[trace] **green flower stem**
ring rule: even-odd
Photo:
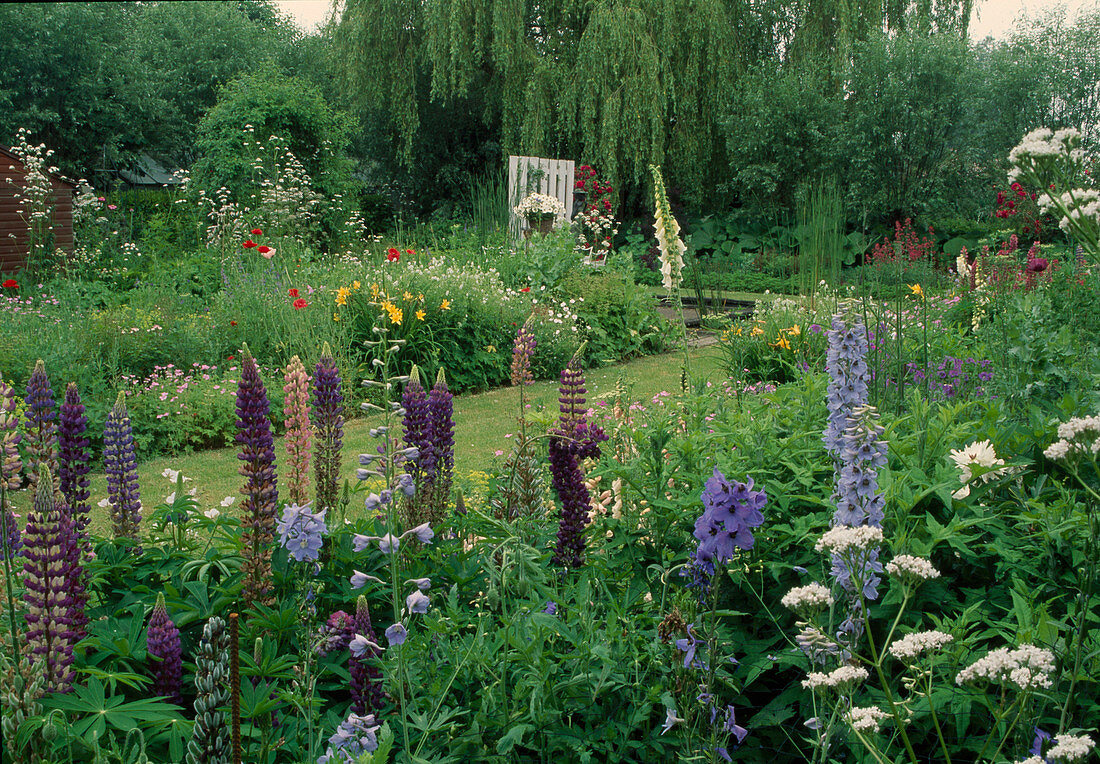
[[[951,759],[943,734],[932,698],[933,673],[934,665],[934,659],[931,659],[928,675],[928,688],[927,695],[929,710],[941,749],[945,757],[946,764],[951,764]]]
[[[853,725],[849,725],[852,732],[863,745],[866,750],[881,764],[889,764],[880,754],[876,746],[875,746],[858,731]]]
[[[875,670],[904,744],[910,760],[914,764],[918,764],[919,760],[908,736],[888,683],[882,669],[882,660],[884,656],[878,653],[875,646],[872,629],[867,628],[866,632],[868,643],[871,653]],[[861,591],[859,600],[862,613],[867,614],[866,604]]]

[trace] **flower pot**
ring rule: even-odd
[[[544,236],[548,234],[552,231],[555,219],[554,214],[548,214],[544,215],[532,215],[527,218],[530,231],[536,231]]]

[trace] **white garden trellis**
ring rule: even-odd
[[[523,156],[510,156],[508,163],[508,198],[510,211],[531,193],[543,193],[557,198],[562,204],[566,212],[566,219],[572,218],[574,181],[574,161]],[[518,239],[527,225],[527,221],[510,212],[510,229],[514,237]]]

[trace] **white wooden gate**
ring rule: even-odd
[[[508,189],[510,210],[515,208],[530,193],[543,193],[557,198],[564,205],[566,221],[572,218],[574,181],[574,161],[522,156],[510,156],[508,165],[509,171]],[[513,236],[519,238],[523,229],[527,227],[527,221],[510,212],[510,226]]]

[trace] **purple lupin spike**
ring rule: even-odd
[[[406,522],[410,527],[429,521],[427,503],[435,467],[435,455],[433,446],[427,394],[422,384],[418,367],[414,365],[410,370],[409,379],[402,392],[402,408],[404,412],[402,423],[404,445],[417,449],[417,458],[406,461],[406,472],[413,477],[415,492],[408,502]]]
[[[435,382],[428,396],[428,409],[433,457],[432,462],[433,471],[430,486],[429,522],[435,523],[441,521],[449,499],[453,479],[454,447],[453,395],[448,389],[444,370],[440,368]]]
[[[19,488],[22,463],[18,447],[22,437],[19,427],[13,388],[0,377],[0,487],[5,493]],[[8,555],[14,557],[21,547],[21,535],[17,518],[6,501],[0,511],[0,532],[4,549]]]
[[[236,440],[241,447],[238,458],[242,463],[238,472],[246,478],[241,506],[244,553],[242,568],[245,574],[242,595],[246,604],[256,602],[269,603],[272,586],[270,561],[272,553],[278,498],[274,443],[269,416],[269,404],[267,394],[255,361],[246,345],[243,350],[242,370],[237,392],[236,407],[238,418]]]
[[[381,708],[385,699],[382,684],[381,672],[377,665],[379,654],[374,648],[369,648],[360,659],[353,655],[349,658],[350,686],[353,710],[358,714],[377,713]],[[360,595],[357,601],[355,620],[355,630],[373,643],[378,641],[371,622],[366,596]]]
[[[58,472],[57,461],[58,430],[57,423],[58,414],[56,403],[43,361],[39,358],[27,383],[25,402],[26,409],[25,414],[26,421],[24,443],[26,454],[25,465],[31,485],[35,485],[39,472],[40,465],[48,467],[57,487]]]
[[[558,427],[551,431],[549,443],[549,457],[553,487],[561,503],[559,530],[552,562],[567,569],[575,569],[583,565],[585,543],[584,530],[588,522],[590,498],[579,462],[586,458],[597,458],[600,453],[599,443],[607,438],[600,427],[588,424],[584,396],[586,392],[584,374],[580,364],[581,347],[562,371],[559,391],[560,418]]]
[[[167,698],[169,702],[182,706],[183,702],[181,691],[182,683],[182,652],[179,631],[168,614],[163,593],[159,594],[156,604],[150,617],[147,636],[147,654],[150,660],[150,671],[154,681],[152,694]]]
[[[104,459],[113,531],[115,538],[139,539],[139,528],[141,517],[141,505],[131,420],[126,406],[124,393],[120,393],[106,420],[104,435]]]
[[[344,419],[343,408],[342,379],[328,343],[325,343],[314,373],[312,419],[315,437],[316,510],[335,509],[337,502]]]
[[[56,503],[52,477],[47,466],[42,465],[37,477],[34,504],[28,520],[24,537],[23,564],[27,630],[25,638],[36,663],[41,665],[47,691],[65,693],[71,690],[73,679],[73,647],[77,639],[72,629],[74,610],[80,606],[67,589],[67,582],[71,579],[72,550],[79,552],[76,536],[67,513]],[[79,566],[79,553],[76,557]]]

